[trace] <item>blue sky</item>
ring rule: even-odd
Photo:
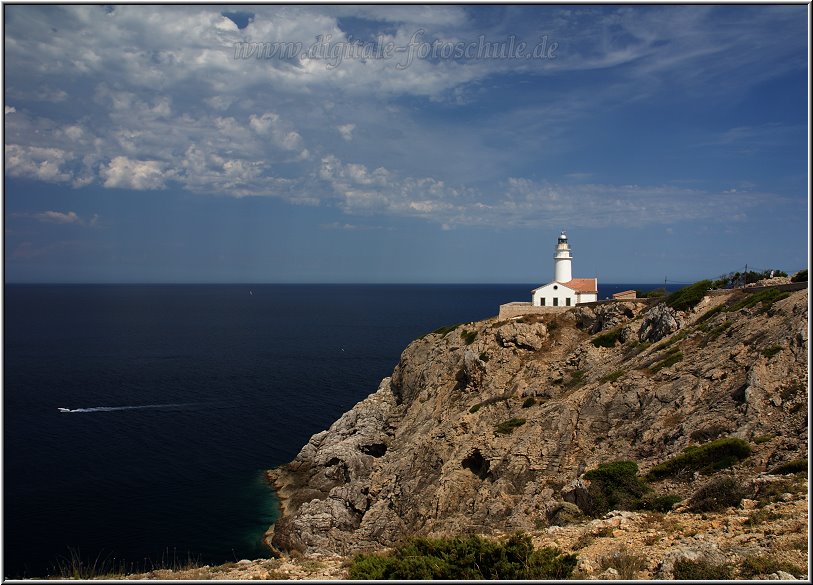
[[[553,278],[553,250],[559,230],[566,228],[574,249],[574,276],[617,282],[691,281],[749,267],[795,271],[808,265],[807,6],[327,6],[5,6],[4,235],[6,282],[544,282]],[[523,54],[482,54],[482,43],[511,43],[527,45]],[[269,55],[275,43],[301,43],[296,55]],[[390,55],[348,54],[352,42],[370,52],[389,46]]]

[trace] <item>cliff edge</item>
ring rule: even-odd
[[[744,485],[757,482],[782,463],[807,458],[808,290],[781,292],[771,288],[709,292],[692,309],[681,311],[652,300],[614,302],[500,321],[495,318],[443,329],[414,340],[405,350],[391,377],[384,379],[376,391],[339,418],[329,429],[313,436],[293,461],[267,472],[281,502],[281,516],[266,536],[274,550],[322,555],[339,555],[391,546],[410,535],[501,534],[516,530],[535,531],[554,523],[567,503],[579,504],[584,472],[613,460],[634,460],[643,474],[689,447],[722,437],[735,437],[748,442],[753,453],[726,471]],[[694,471],[653,482],[656,491],[688,498],[712,478]]]

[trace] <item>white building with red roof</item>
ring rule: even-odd
[[[554,256],[554,281],[533,290],[531,305],[535,307],[561,307],[572,306],[583,303],[594,302],[598,300],[597,278],[572,278],[572,252],[566,235],[563,230],[558,238]]]

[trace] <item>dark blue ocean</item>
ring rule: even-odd
[[[4,471],[4,578],[52,575],[58,559],[76,551],[89,561],[97,559],[137,568],[178,558],[213,564],[268,555],[260,538],[275,518],[276,502],[262,471],[291,460],[312,434],[323,430],[354,404],[376,390],[380,379],[390,374],[405,346],[413,339],[440,326],[494,316],[500,303],[528,298],[532,285],[6,285],[4,291],[3,419]],[[659,285],[601,285],[600,299],[627,288],[652,289]]]

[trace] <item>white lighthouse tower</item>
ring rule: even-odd
[[[554,282],[566,283],[572,280],[572,255],[565,231],[562,231],[558,239],[554,255]]]

